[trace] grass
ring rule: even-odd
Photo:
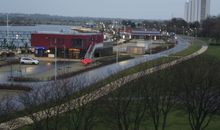
[[[167,121],[166,130],[189,130],[191,129],[188,122],[187,117],[187,116],[183,111],[175,110],[174,111],[169,113]],[[96,117],[96,122],[93,129],[96,130],[108,130],[117,129],[116,126],[115,126],[109,122],[105,121],[106,119],[103,118],[107,118],[107,120],[115,120],[110,118],[112,117],[103,117],[102,113],[104,112],[102,108],[98,108],[96,111],[97,116]],[[218,130],[220,127],[220,116],[217,116],[213,118],[213,119],[205,130]],[[154,130],[154,127],[152,121],[146,118],[144,119],[142,123],[140,129],[141,130]],[[59,124],[62,124],[59,129],[63,130],[67,130],[67,128],[65,126],[69,125],[64,116],[61,116],[59,120]],[[17,130],[29,130],[33,127],[30,125],[19,129]],[[49,124],[50,128],[54,126],[54,122],[52,120]]]
[[[209,46],[208,51],[204,53],[207,55],[213,56],[214,57],[220,60],[220,46]]]
[[[170,56],[180,56],[180,57],[192,54],[193,53],[196,51],[197,51],[202,47],[200,46],[204,45],[204,43],[198,40],[194,40],[196,41],[193,41],[189,48],[186,49],[186,50],[176,53]]]

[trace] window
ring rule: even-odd
[[[60,45],[61,43],[61,39],[59,37],[57,40],[57,45]]]
[[[83,47],[83,40],[81,39],[73,39],[72,42],[72,46],[73,48],[77,48],[82,49]]]

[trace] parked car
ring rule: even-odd
[[[33,58],[27,57],[21,57],[20,59],[20,63],[23,64],[34,64],[32,65],[36,64],[35,65],[39,64],[39,60]]]

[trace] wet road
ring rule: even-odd
[[[8,78],[8,77],[15,76],[15,77],[20,76],[28,76],[32,77],[39,74],[49,71],[54,71],[55,66],[54,62],[49,61],[51,62],[40,61],[40,64],[38,65],[25,65],[21,64],[11,65],[3,67],[0,68],[0,83],[4,83],[7,82]],[[70,64],[75,63],[71,61],[72,62],[62,61],[63,62],[58,61],[57,63],[57,67],[58,69],[63,67],[64,66],[68,66]]]

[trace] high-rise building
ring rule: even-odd
[[[205,20],[210,14],[210,0],[201,0],[201,20]]]
[[[210,0],[187,0],[187,2],[185,4],[185,20],[188,22],[194,22],[196,21],[201,22],[201,21],[206,19],[210,14]]]
[[[190,13],[189,9],[190,7],[189,2],[186,2],[185,5],[185,12],[184,16],[185,14],[185,19],[186,21],[190,21]]]

